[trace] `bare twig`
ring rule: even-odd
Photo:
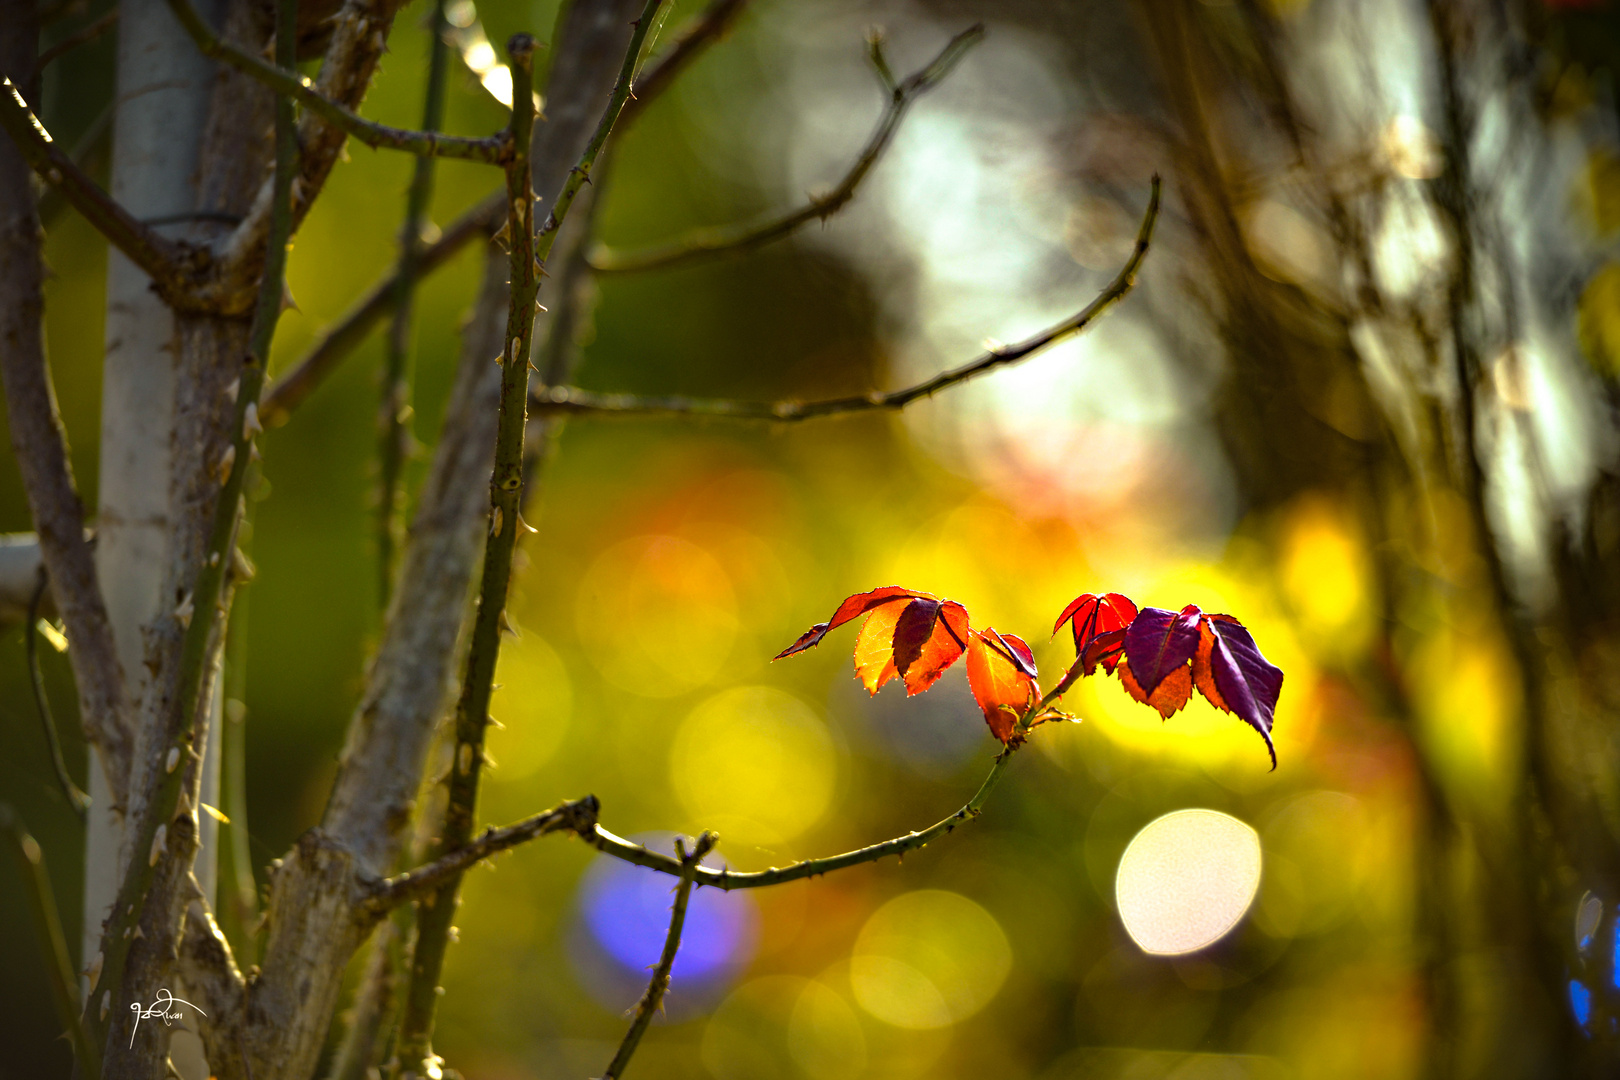
[[[176,704],[163,738],[168,748],[166,770],[157,776],[136,831],[133,852],[101,942],[106,963],[86,1005],[86,1019],[98,1044],[107,1038],[107,1009],[101,1008],[94,990],[107,994],[115,986],[125,998],[124,979],[134,931],[158,890],[151,888],[162,864],[166,890],[178,889],[186,877],[171,866],[192,855],[196,830],[177,827],[188,815],[178,813],[190,764],[199,713],[207,714],[202,694],[216,626],[224,606],[226,581],[233,568],[236,531],[245,478],[250,468],[254,439],[260,430],[257,405],[273,335],[282,309],[286,256],[292,223],[291,194],[299,153],[292,102],[278,97],[275,106],[275,165],[273,211],[257,305],[249,334],[248,349],[234,393],[235,408],[231,442],[205,556],[186,602],[185,634],[179,660],[179,686]],[[280,0],[278,7],[277,60],[291,67],[295,45],[296,0]]]
[[[70,1037],[81,1076],[100,1077],[100,1054],[80,1021],[77,984],[40,847],[8,805],[0,804],[0,831],[6,832],[27,892],[38,932],[53,1000],[59,1019]],[[93,970],[97,961],[90,961]]]
[[[116,8],[102,15],[83,28],[59,41],[40,55],[37,65],[38,70],[42,70],[60,56],[83,44],[93,41],[115,25],[118,17],[118,12]]]
[[[39,662],[37,623],[42,602],[50,582],[42,565],[38,572],[38,582],[30,600],[24,629],[26,658],[31,688],[56,777],[65,798],[82,821],[86,817],[90,802],[89,796],[74,783],[67,769]]]
[[[400,498],[400,479],[411,447],[409,364],[413,307],[423,229],[427,224],[434,179],[434,160],[430,157],[419,157],[415,162],[400,239],[400,255],[396,269],[392,325],[388,335],[378,420],[379,462],[377,520],[378,546],[379,610],[387,611],[403,529],[403,509]],[[428,26],[430,45],[422,127],[427,132],[435,132],[441,124],[449,52],[445,37],[444,0],[433,3]]]
[[[480,861],[543,835],[564,831],[586,834],[595,826],[599,803],[595,796],[585,796],[501,828],[490,827],[474,839],[427,864],[376,883],[365,902],[374,910],[380,912],[431,893]]]
[[[856,190],[891,142],[907,109],[919,96],[938,84],[985,33],[982,24],[977,24],[953,38],[930,64],[896,84],[887,76],[883,80],[890,99],[882,118],[856,161],[836,187],[795,210],[746,225],[698,230],[679,240],[639,250],[624,251],[598,246],[590,254],[590,266],[599,273],[635,272],[668,268],[716,255],[746,252],[784,238],[808,223],[828,218],[854,199]],[[873,53],[881,59],[881,48],[874,37]]]
[[[16,88],[8,80],[0,97],[0,117],[20,111],[26,122],[26,138],[0,142],[0,377],[4,383],[12,446],[23,480],[55,600],[67,629],[84,733],[99,749],[115,806],[126,802],[131,740],[125,708],[124,679],[84,523],[84,511],[74,481],[63,428],[43,347],[43,272],[39,226],[28,174],[30,148],[57,153],[42,129],[37,128]],[[38,31],[8,10],[0,21],[0,43],[6,67],[29,71]],[[109,201],[104,205],[118,215],[124,212]]]
[[[479,597],[455,723],[455,746],[446,811],[438,849],[441,855],[464,845],[471,836],[483,761],[483,742],[517,535],[522,483],[530,346],[540,270],[549,254],[561,225],[599,155],[629,94],[637,58],[662,0],[648,0],[633,30],[620,73],[603,116],[579,161],[567,175],[542,228],[534,231],[529,146],[533,123],[531,81],[534,40],[526,34],[514,37],[508,48],[513,74],[512,154],[508,167],[510,258],[508,319],[502,358],[501,406],[498,418],[489,525]],[[398,1054],[404,1070],[422,1074],[431,1055],[430,1040],[437,999],[437,984],[459,889],[458,874],[423,903]]]
[[[670,922],[662,952],[649,980],[647,988],[637,1005],[634,1018],[613,1060],[604,1074],[603,1080],[617,1080],[623,1073],[656,1012],[660,1010],[663,997],[669,988],[672,968],[680,946],[685,917],[695,878],[695,873],[702,859],[717,844],[718,836],[705,830],[696,840],[691,850],[687,852],[682,837],[675,838],[675,847],[682,870],[672,906]]]
[[[311,82],[292,69],[269,63],[218,38],[188,0],[169,0],[169,7],[203,54],[221,61],[265,85],[280,96],[289,97],[349,135],[374,148],[399,150],[423,156],[456,158],[498,164],[503,152],[503,139],[499,135],[481,138],[445,135],[433,130],[416,131],[396,128],[367,120],[316,90]]]
[[[168,240],[136,219],[89,178],[55,142],[30,109],[18,88],[7,78],[0,78],[0,124],[30,167],[43,178],[98,231],[151,277],[160,294],[174,307],[187,309],[192,289],[189,271],[201,265],[201,253],[179,242]]]
[[[988,372],[1025,359],[1082,331],[1129,292],[1149,247],[1160,204],[1160,180],[1155,175],[1149,203],[1140,227],[1134,251],[1125,265],[1098,297],[1076,314],[1019,343],[999,347],[966,364],[909,387],[895,391],[814,401],[746,402],[733,400],[605,394],[568,387],[535,387],[531,408],[534,414],[625,416],[687,415],[752,421],[791,422],[852,413],[897,409]]]
[[[692,871],[697,883],[726,890],[765,887],[814,876],[918,849],[980,815],[985,802],[1011,760],[1014,750],[1008,749],[1001,753],[975,795],[956,812],[926,829],[835,856],[801,861],[784,867],[755,872],[737,872],[699,867]],[[680,861],[624,839],[594,825],[578,835],[603,853],[637,865],[678,877],[687,871]]]

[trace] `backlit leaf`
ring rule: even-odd
[[[1039,688],[1036,683],[1033,656],[1026,643],[1014,635],[1001,635],[992,629],[971,632],[966,661],[969,685],[991,731],[1005,745],[1013,739],[1017,721],[1039,697]]]
[[[1271,735],[1274,714],[1284,676],[1282,671],[1264,658],[1247,629],[1233,617],[1226,615],[1207,615],[1200,620],[1198,645],[1192,667],[1193,678],[1200,691],[1216,707],[1238,716],[1257,730],[1265,741],[1275,770],[1276,755]]]
[[[845,599],[827,622],[816,624],[773,659],[780,659],[804,651],[817,645],[828,632],[896,598],[912,598],[929,595],[895,586],[887,586],[851,596]]]
[[[1058,617],[1053,629],[1054,636],[1067,621],[1071,623],[1077,656],[1081,655],[1092,640],[1101,634],[1123,629],[1131,624],[1138,610],[1133,601],[1119,593],[1095,594],[1080,594]]]
[[[1148,700],[1163,680],[1190,662],[1198,646],[1200,609],[1189,604],[1178,613],[1152,607],[1142,609],[1130,625],[1125,636],[1125,651],[1133,677],[1145,695],[1140,700]]]
[[[1134,675],[1127,657],[1121,657],[1116,672],[1128,693],[1138,701],[1151,706],[1158,710],[1163,718],[1167,719],[1186,705],[1190,699],[1193,684],[1191,669],[1185,664],[1172,670],[1163,677],[1151,693],[1145,692]]]

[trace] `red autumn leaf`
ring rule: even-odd
[[[855,664],[858,676],[873,695],[892,678],[902,677],[909,696],[926,691],[965,650],[970,633],[968,611],[959,603],[914,590],[891,586],[848,597],[826,623],[817,624],[775,658],[790,656],[815,646],[829,631],[866,613],[855,647]]]
[[[1264,658],[1247,629],[1231,615],[1204,615],[1199,624],[1199,640],[1192,666],[1192,677],[1200,692],[1216,707],[1238,716],[1259,732],[1266,743],[1275,770],[1277,762],[1271,732],[1275,710],[1284,676],[1282,671]]]
[[[1066,622],[1071,622],[1077,657],[1083,654],[1086,647],[1093,639],[1102,634],[1123,629],[1131,624],[1138,610],[1133,601],[1119,593],[1095,594],[1081,594],[1063,611],[1054,625],[1053,634],[1057,633]]]
[[[1201,611],[1196,605],[1188,605],[1178,613],[1153,607],[1142,609],[1131,623],[1125,635],[1125,652],[1132,674],[1144,695],[1139,700],[1147,700],[1167,677],[1188,664],[1197,649]]]
[[[970,687],[993,734],[1005,745],[1013,738],[1017,721],[1039,697],[1040,691],[1036,681],[1033,655],[1026,643],[1015,635],[1002,635],[991,629],[972,632],[968,645],[966,665]]]
[[[896,598],[912,598],[929,595],[895,586],[888,586],[847,597],[827,622],[817,624],[772,659],[779,659],[804,651],[817,645],[828,632]]]
[[[1106,672],[1112,674],[1123,658],[1126,629],[1122,628],[1098,634],[1090,640],[1076,658],[1076,664],[1082,666],[1083,674],[1088,676],[1094,673],[1099,663],[1103,666]]]

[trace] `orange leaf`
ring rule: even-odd
[[[827,633],[893,599],[904,598],[927,597],[931,594],[920,593],[897,586],[887,586],[851,596],[845,599],[827,622],[816,624],[773,659],[781,659],[816,646]]]
[[[966,664],[970,687],[990,729],[997,739],[1006,745],[1013,736],[1016,722],[1038,697],[1039,689],[1033,676],[1033,659],[1026,644],[1014,635],[1002,636],[992,629],[973,631],[968,644]]]
[[[963,653],[971,635],[968,613],[962,605],[951,600],[937,601],[924,596],[912,601],[899,618],[893,638],[894,650],[893,662],[895,669],[904,679],[909,697],[927,691]],[[937,604],[937,611],[929,622],[928,635],[912,655],[911,642],[902,637],[903,632],[920,633],[919,626],[928,619],[928,606]],[[911,617],[912,626],[908,626],[907,612],[917,611]]]
[[[1156,708],[1160,713],[1162,718],[1167,719],[1186,705],[1190,699],[1193,684],[1191,668],[1185,664],[1174,669],[1164,677],[1151,695],[1145,694],[1131,672],[1128,660],[1121,656],[1115,671],[1128,693],[1138,701]]]
[[[854,652],[854,658],[857,675],[871,694],[876,694],[887,682],[898,674],[893,658],[893,643],[896,624],[901,614],[912,601],[913,597],[908,595],[881,604],[870,611],[858,634]]]
[[[1216,685],[1211,664],[1211,656],[1216,643],[1215,636],[1206,621],[1201,621],[1199,642],[1193,659],[1192,676],[1197,689],[1218,709],[1228,712],[1232,711]]]

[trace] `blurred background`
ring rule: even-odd
[[[627,247],[789,206],[840,179],[882,111],[863,37],[881,25],[894,70],[911,72],[975,19],[989,36],[909,117],[851,207],[784,243],[735,260],[599,280],[576,382],[604,391],[804,399],[903,386],[1054,322],[1088,303],[1126,258],[1155,172],[1165,175],[1165,207],[1136,292],[1086,336],[905,411],[784,426],[635,419],[570,421],[532,502],[500,673],[482,819],[499,824],[587,792],[601,797],[605,827],[659,846],[710,827],[723,839],[711,862],[748,870],[860,846],[932,824],[971,796],[997,751],[956,667],[926,696],[866,695],[851,676],[852,627],[793,661],[768,660],[849,593],[895,583],[961,600],[975,622],[1030,639],[1049,687],[1073,657],[1049,623],[1078,592],[1123,591],[1139,604],[1234,613],[1287,675],[1276,717],[1277,771],[1255,732],[1197,699],[1167,722],[1100,676],[1065,699],[1084,722],[1039,728],[977,822],[919,853],[773,889],[697,896],[667,1007],[630,1069],[655,1078],[1276,1078],[1612,1075],[1620,1056],[1620,589],[1620,149],[1615,78],[1620,12],[1606,3],[1296,0],[760,2],[630,129],[599,192],[601,238]],[[318,820],[378,626],[371,508],[380,333],[265,444],[246,623],[247,823],[260,870]],[[586,1078],[606,1066],[663,940],[670,882],[553,837],[469,875],[434,1048],[470,1078]],[[296,241],[276,363],[291,362],[393,259],[410,160],[353,146]],[[1187,808],[1231,815],[1237,862],[1209,888],[1236,926],[1182,956],[1146,951],[1121,920],[1125,848],[1151,821]],[[95,498],[106,245],[69,211],[49,221],[48,345],[81,488]],[[15,627],[0,645],[0,788],[41,840],[67,925],[79,923],[82,838],[52,782]],[[0,1077],[68,1073],[16,877],[0,874]],[[432,447],[479,269],[471,249],[423,285],[414,344],[416,439]],[[111,87],[111,35],[69,52],[48,71],[45,121],[60,141],[92,148]],[[427,45],[419,4],[403,12],[366,114],[405,127],[419,116]],[[495,130],[505,110],[457,68],[445,126],[469,134]],[[486,170],[444,161],[433,216],[445,223],[495,186]],[[554,24],[550,0],[480,0],[489,39]],[[67,660],[47,649],[46,676],[82,784]],[[1208,853],[1172,846],[1144,881],[1172,892]],[[29,529],[20,479],[0,464],[0,531]],[[51,25],[47,45],[109,9],[93,0]],[[1243,846],[1259,836],[1258,892]],[[681,0],[663,36],[700,9]]]

